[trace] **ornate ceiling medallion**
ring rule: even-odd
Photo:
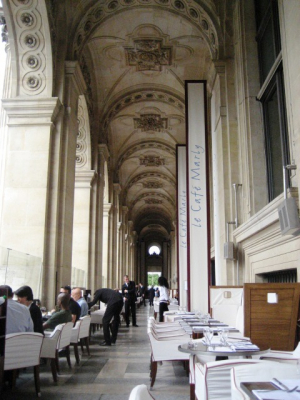
[[[161,116],[157,114],[143,114],[138,118],[134,118],[134,128],[137,129],[141,129],[142,132],[147,131],[161,132],[162,130],[166,130],[168,125],[168,119],[166,118],[161,118]]]
[[[171,65],[172,57],[172,48],[168,46],[162,46],[162,39],[146,39],[142,39],[134,40],[134,47],[125,47],[127,65],[132,66],[136,66],[136,71],[161,71],[162,66],[167,66]]]
[[[143,200],[145,201],[145,204],[162,204],[163,202],[164,201],[160,199],[151,198]]]
[[[162,182],[156,181],[145,181],[147,182],[142,182],[143,186],[143,188],[150,189],[158,189],[163,187],[163,186]]]
[[[164,165],[165,165],[165,159],[159,156],[155,156],[149,155],[151,156],[144,156],[140,157],[140,165],[157,167]]]

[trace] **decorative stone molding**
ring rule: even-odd
[[[213,59],[217,58],[219,47],[219,41],[216,29],[209,15],[200,5],[194,2],[192,6],[188,0],[106,0],[103,4],[95,3],[80,21],[74,21],[74,37],[72,54],[75,59],[80,57],[81,52],[90,36],[101,23],[113,16],[118,12],[135,9],[147,8],[156,9],[159,11],[165,10],[174,13],[187,20],[199,29],[210,50]]]
[[[45,98],[41,99],[23,98],[24,99],[18,98],[14,99],[2,99],[2,104],[7,114],[8,118],[7,126],[12,126],[50,126],[54,123],[59,112],[62,108],[62,104],[58,98]]]
[[[156,182],[159,184],[164,185],[159,181],[155,180],[152,180],[152,178],[164,180],[165,181],[172,185],[174,188],[176,184],[171,178],[166,175],[162,173],[156,172],[146,172],[141,174],[140,174],[131,179],[126,186],[126,192],[134,185],[138,182],[144,179],[150,178],[148,182]]]
[[[175,158],[176,154],[175,149],[170,146],[162,143],[158,141],[145,141],[138,144],[136,144],[131,147],[124,152],[120,157],[117,164],[117,170],[119,171],[121,167],[122,164],[131,156],[136,152],[149,149],[158,150],[166,152]]]
[[[159,199],[151,198],[149,199],[145,199],[145,204],[162,204],[163,202],[163,200]]]
[[[76,169],[83,169],[90,170],[91,166],[91,144],[90,131],[89,118],[86,101],[85,100],[85,96],[81,95],[80,94],[78,102],[78,111],[77,115],[78,123],[78,128],[76,148]]]
[[[163,66],[168,66],[172,64],[172,47],[168,46],[163,46],[162,39],[148,39],[136,39],[132,42],[134,42],[133,47],[125,47],[126,58],[126,62],[128,66],[135,66],[137,71],[161,71]]]
[[[148,181],[141,183],[143,184],[143,188],[150,189],[158,189],[163,187],[163,183],[159,181]]]
[[[135,129],[139,129],[143,132],[146,131],[161,132],[162,130],[166,130],[168,126],[168,119],[166,118],[162,118],[161,115],[155,114],[143,114],[138,118],[134,118],[134,127]]]
[[[91,120],[94,115],[94,110],[93,93],[92,89],[91,76],[85,59],[82,55],[80,62],[80,66],[83,76],[86,86],[86,97],[88,108],[89,113]]]
[[[171,105],[176,108],[184,115],[185,107],[184,99],[178,96],[178,97],[158,87],[154,87],[156,88],[139,90],[132,93],[125,93],[122,97],[118,99],[109,106],[109,111],[105,115],[103,121],[103,126],[105,130],[113,118],[126,107],[133,104],[141,102],[149,101],[162,102]]]
[[[165,200],[171,204],[172,206],[176,206],[175,205],[172,199],[169,198],[169,197],[162,193],[152,192],[147,192],[149,193],[144,193],[137,197],[131,204],[132,207],[134,207],[139,201],[144,200],[148,198],[158,198],[161,200]],[[147,203],[150,204],[160,204],[163,202],[155,202],[153,203]]]
[[[65,61],[65,73],[67,77],[71,77],[73,79],[78,95],[83,95],[86,91],[86,86],[85,82],[79,63],[76,61]]]
[[[140,159],[140,165],[143,165],[147,167],[157,167],[165,165],[165,159],[159,156],[152,155],[148,155],[146,156],[141,156]]]
[[[96,177],[96,172],[93,170],[89,170],[91,171],[76,171],[75,176],[75,188],[83,189],[90,188],[95,177]]]
[[[52,95],[53,76],[52,53],[49,24],[47,10],[45,0],[29,0],[25,1],[13,0],[4,0],[3,5],[10,39],[13,63],[12,67],[14,79],[16,83],[13,89],[16,96],[42,96],[46,97]]]
[[[2,25],[1,32],[1,34],[2,42],[7,43],[8,43],[8,34],[6,22],[4,15],[0,15],[0,25]]]

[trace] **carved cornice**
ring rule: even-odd
[[[7,114],[8,118],[7,126],[30,126],[43,125],[47,126],[52,125],[56,118],[58,114],[62,109],[62,105],[59,99],[53,97],[51,98],[36,99],[28,98],[2,99],[2,104]]]
[[[218,50],[219,46],[217,32],[208,13],[202,7],[195,3],[192,6],[187,0],[108,0],[103,4],[95,3],[80,21],[76,23],[73,45],[72,55],[75,59],[79,57],[81,52],[92,33],[107,19],[114,16],[122,11],[131,10],[135,8],[148,8],[168,11],[185,19],[198,28],[207,44],[210,50],[213,59],[217,59]]]
[[[75,188],[91,188],[91,185],[96,175],[96,172],[93,170],[89,170],[91,171],[76,171],[75,176]]]
[[[84,94],[86,91],[86,86],[85,82],[79,63],[76,61],[65,61],[65,74],[72,77],[76,86],[77,91],[79,95]]]
[[[110,154],[108,148],[106,144],[98,144],[98,154],[102,156],[106,162],[109,160]]]
[[[6,22],[4,15],[0,14],[0,25],[2,25],[1,32],[1,34],[2,42],[7,43],[8,43],[8,34]]]

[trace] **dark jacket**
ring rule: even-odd
[[[123,300],[122,295],[118,292],[114,290],[105,288],[101,289],[99,289],[95,292],[93,301],[89,303],[88,304],[89,308],[96,304],[99,300],[109,306],[113,305],[119,302],[123,302]]]
[[[129,281],[128,284],[128,286],[124,283],[122,287],[122,293],[124,297],[128,299],[128,301],[133,302],[134,302],[137,300],[136,295],[136,291],[135,282],[133,281]],[[125,293],[125,290],[128,290],[128,293]]]

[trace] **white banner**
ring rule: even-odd
[[[186,285],[187,279],[187,202],[186,168],[186,145],[178,145],[177,148],[177,214],[178,227],[177,232],[177,243],[178,249],[177,253],[178,261],[178,270],[179,286],[178,284],[180,302],[180,306],[187,307],[187,289]]]
[[[189,305],[191,310],[195,309],[207,313],[209,305],[208,298],[210,254],[209,249],[210,244],[209,219],[207,163],[206,109],[206,83],[202,81],[191,82],[187,81],[186,87],[187,139],[187,199],[188,233],[188,273]]]

